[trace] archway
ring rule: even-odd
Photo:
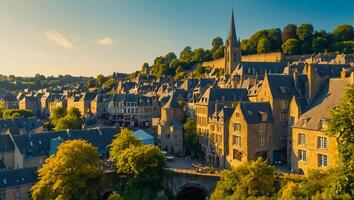
[[[179,189],[177,193],[176,199],[179,200],[205,200],[208,195],[208,191],[203,187],[199,185],[195,184],[187,184]]]
[[[108,191],[104,193],[102,197],[102,200],[107,200],[109,197],[113,192],[114,191]]]

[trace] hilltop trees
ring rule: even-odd
[[[59,146],[57,154],[46,159],[45,163],[38,171],[39,180],[31,189],[32,198],[35,200],[48,199],[79,199],[83,200],[88,199],[98,199],[99,197],[100,183],[102,179],[103,175],[99,162],[99,155],[96,148],[84,141],[80,140],[72,140],[70,141],[66,141]]]

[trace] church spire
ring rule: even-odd
[[[235,47],[236,47],[238,43],[236,35],[235,25],[234,20],[234,15],[233,10],[232,8],[232,13],[231,17],[230,28],[228,36],[228,43],[229,41],[231,45]]]

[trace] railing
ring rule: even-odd
[[[218,177],[220,176],[218,171],[215,171],[215,173],[201,172],[196,171],[198,170],[192,169],[188,169],[172,168],[165,168],[165,170],[166,170],[178,173],[189,174],[196,175],[209,176]]]

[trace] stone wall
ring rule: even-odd
[[[225,62],[224,58],[221,58],[219,59],[214,60],[210,61],[204,62],[203,61],[202,66],[216,68],[220,69],[224,69]]]
[[[282,53],[280,52],[274,52],[274,53],[256,54],[250,55],[246,55],[242,56],[242,61],[245,62],[278,62],[282,61],[284,57]]]

